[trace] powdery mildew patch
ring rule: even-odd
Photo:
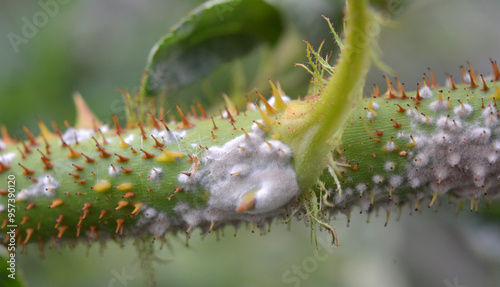
[[[459,103],[453,110],[455,118],[441,116],[437,122],[436,128],[433,133],[427,134],[422,131],[416,131],[421,134],[418,140],[419,144],[415,149],[413,164],[407,166],[408,177],[412,182],[411,187],[416,188],[423,185],[429,185],[433,192],[441,194],[451,191],[464,196],[472,196],[478,199],[489,190],[500,185],[499,177],[500,173],[500,166],[497,162],[497,155],[500,150],[499,142],[493,138],[499,136],[491,129],[496,127],[499,121],[491,120],[491,114],[496,112],[491,105],[482,112],[481,116],[474,121],[459,122],[458,118],[470,117],[474,110],[471,105]]]
[[[278,140],[265,141],[262,134],[255,129],[250,133],[246,133],[228,142],[221,147],[210,147],[201,158],[199,169],[193,167],[190,174],[180,174],[178,180],[181,187],[188,192],[192,190],[203,189],[208,191],[210,195],[207,203],[207,207],[201,210],[194,210],[185,204],[178,204],[175,210],[182,215],[183,219],[191,225],[197,225],[202,221],[219,221],[241,219],[256,221],[272,216],[299,194],[299,190],[294,169],[291,164],[291,149]]]
[[[0,154],[0,161],[2,164],[9,165],[16,156],[17,155],[13,152],[11,152],[4,154]]]
[[[27,189],[23,189],[18,192],[16,197],[20,200],[26,200],[30,198],[44,196],[53,197],[55,194],[59,186],[59,182],[53,177],[49,175],[45,175],[40,178],[41,179],[31,185]]]

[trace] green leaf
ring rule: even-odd
[[[202,78],[222,64],[247,54],[253,49],[264,43],[273,45],[279,37],[283,29],[281,15],[274,7],[261,0],[225,0],[223,1],[210,1],[203,4],[193,11],[155,44],[150,53],[141,85],[141,95],[146,96],[151,96],[163,93],[171,93]]]

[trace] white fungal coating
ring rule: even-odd
[[[0,162],[5,165],[9,165],[16,156],[16,153],[12,152],[11,152],[1,155],[0,153]]]
[[[472,106],[469,104],[460,104],[454,108],[454,114],[459,117],[466,117],[470,116],[473,110]]]
[[[347,196],[352,196],[353,192],[354,191],[350,188],[347,188],[344,190],[344,194]],[[328,193],[331,193],[332,190],[328,190],[331,191]]]
[[[427,86],[423,86],[425,87],[422,87],[419,91],[420,96],[425,99],[427,99],[433,97],[433,93],[431,89]]]
[[[495,115],[497,111],[496,110],[491,104],[487,106],[486,106],[484,110],[482,111],[482,115],[485,119],[489,118],[492,114]]]
[[[427,144],[415,146],[415,156],[411,157],[411,164],[406,167],[410,186],[414,188],[423,185],[429,185],[432,191],[441,194],[451,191],[468,197],[473,196],[478,198],[484,194],[485,190],[500,185],[497,177],[500,165],[497,159],[500,148],[500,142],[492,139],[492,129],[498,125],[498,121],[487,121],[494,109],[490,106],[481,111],[481,117],[473,122],[463,122],[446,117],[440,117],[436,123],[437,129],[427,137],[431,138]],[[456,117],[466,117],[471,115],[473,108],[468,104],[458,104],[453,111]]]
[[[415,189],[415,188],[419,187],[422,183],[418,178],[413,178],[412,180],[411,178],[410,184],[411,188]],[[414,174],[415,173],[416,173],[414,169],[413,171],[414,173],[409,172],[410,176]]]
[[[184,202],[180,202],[175,206],[174,211],[178,214],[180,214],[185,222],[189,225],[196,226],[200,224],[201,222],[206,220],[205,215],[205,211],[202,209],[197,209],[191,208],[188,204]]]
[[[428,137],[421,135],[413,135],[413,141],[410,137],[409,144],[414,144],[417,148],[426,146],[428,142]]]
[[[491,135],[491,130],[488,128],[483,128],[477,127],[479,128],[473,128],[469,134],[466,138],[471,141],[483,143],[486,143],[489,139]]]
[[[456,152],[452,153],[450,153],[447,158],[447,161],[450,166],[454,166],[453,167],[458,165],[460,161],[460,154]]]
[[[430,199],[433,194],[441,195],[449,193],[454,197],[478,200],[482,198],[490,199],[498,195],[500,187],[500,116],[494,103],[485,103],[474,94],[464,99],[457,100],[456,94],[450,93],[453,103],[441,96],[426,107],[424,99],[420,105],[408,106],[401,128],[384,130],[386,140],[380,149],[384,152],[399,151],[385,154],[376,158],[373,163],[366,162],[363,167],[367,173],[357,178],[351,174],[339,179],[347,187],[352,188],[362,198],[357,202],[363,212],[367,210],[367,197],[379,208],[380,202],[389,198],[395,203],[400,199],[402,204],[416,201],[425,197]],[[346,151],[342,154],[339,163],[352,162],[360,162],[360,149],[349,151],[350,145],[346,145]],[[373,129],[383,129],[373,120]],[[414,192],[426,191],[418,196]],[[367,156],[372,151],[366,151]],[[395,142],[400,148],[396,147]]]
[[[5,205],[1,204],[0,205],[0,213],[5,211]]]
[[[60,183],[53,177],[49,175],[41,176],[37,182],[30,185],[27,189],[23,189],[18,192],[16,196],[18,200],[25,200],[30,198],[44,196],[53,197],[55,194]]]
[[[246,135],[242,135],[228,142],[221,147],[210,147],[202,157],[199,170],[192,168],[189,175],[183,174],[178,175],[178,181],[181,187],[186,191],[202,189],[207,190],[210,194],[206,208],[202,210],[195,210],[185,205],[179,205],[175,207],[176,212],[180,213],[185,221],[192,225],[196,225],[200,222],[205,220],[219,220],[239,218],[250,220],[262,219],[273,214],[300,194],[295,172],[291,164],[291,149],[281,142],[276,140],[265,141],[261,133],[250,132]]]
[[[149,175],[149,179],[152,181],[158,181],[161,177],[163,175],[163,171],[162,168],[157,167],[153,167],[150,171]]]
[[[163,212],[160,212],[153,208],[147,205],[143,205],[140,210],[140,217],[137,221],[134,228],[132,228],[132,233],[136,233],[141,234],[145,230],[152,234],[156,237],[164,235],[172,224],[172,220]]]
[[[74,128],[70,127],[63,133],[62,138],[66,144],[73,144],[77,142],[79,143],[84,141],[90,139],[94,133],[94,130],[90,129],[76,129]]]
[[[130,145],[134,140],[135,136],[134,134],[130,134],[125,138],[123,140],[125,143]]]
[[[495,152],[500,152],[500,141],[496,140],[492,142],[492,147],[493,147]]]
[[[263,125],[264,125],[263,121],[261,120],[256,120],[252,125],[252,127],[251,128],[253,133],[260,137],[263,137],[265,135],[264,131],[260,128],[259,127],[255,122],[257,122]]]
[[[418,119],[421,123],[430,124],[432,123],[432,119],[428,116],[424,115],[426,114],[421,113],[418,117]]]
[[[108,172],[109,176],[113,177],[119,175],[121,171],[121,169],[113,165],[110,165],[108,169]]]
[[[449,104],[447,100],[439,99],[429,104],[429,108],[434,112],[439,112],[446,111],[448,108],[448,104]]]
[[[46,195],[50,195],[52,196],[55,194],[56,190],[59,185],[59,182],[53,177],[49,175],[45,176],[43,176],[41,180],[42,188],[43,188]]]
[[[442,116],[444,117],[440,117],[436,122],[437,127],[438,127],[443,130],[449,127],[449,119],[450,118]]]
[[[149,207],[146,205],[145,205],[141,208],[142,214],[142,216],[140,217],[147,219],[151,219],[157,215],[158,211],[156,209]]]
[[[444,131],[458,132],[459,131],[462,129],[462,123],[460,120],[456,119],[451,119],[447,117],[442,117],[438,119],[436,123],[438,128],[439,128]]]
[[[493,152],[489,154],[487,158],[488,162],[491,164],[495,163],[498,160],[498,156],[497,152]]]
[[[289,103],[291,101],[290,97],[289,97],[285,95],[281,95],[281,97],[284,103]],[[274,106],[275,104],[275,98],[276,97],[272,96],[267,100],[269,104],[269,105]],[[261,109],[265,110],[266,108],[267,107],[263,104],[259,106],[261,107]]]
[[[417,118],[419,116],[418,112],[414,109],[410,107],[409,107],[406,112],[406,115],[411,118]]]
[[[360,183],[356,184],[355,188],[360,194],[364,193],[367,189],[367,187],[365,183]]]
[[[446,164],[442,165],[441,165],[436,168],[435,171],[436,177],[437,175],[438,182],[440,182],[448,177],[450,170]]]
[[[498,119],[495,113],[496,112],[490,112],[487,110],[486,109],[483,113],[484,121],[485,125],[489,127],[492,127],[497,125],[498,123]]]
[[[185,130],[181,132],[178,132],[170,130],[158,130],[154,128],[153,129],[150,135],[154,136],[157,140],[163,140],[164,143],[171,143],[175,142],[180,139],[186,137],[187,132]]]
[[[361,213],[368,211],[371,205],[371,199],[369,195],[365,195],[359,200],[360,212]]]
[[[449,139],[450,137],[446,132],[442,131],[438,131],[435,135],[432,136],[431,141],[437,144],[445,144],[449,143]]]
[[[389,183],[391,188],[394,189],[403,183],[403,177],[398,175],[394,175],[389,178]]]
[[[6,145],[2,139],[0,139],[0,151],[6,148]]]
[[[170,226],[171,222],[168,218],[166,214],[163,212],[161,212],[157,214],[157,215],[153,221],[153,222],[149,227],[149,232],[155,235],[156,236],[160,236],[164,235]]]
[[[464,83],[469,83],[467,84],[471,83],[471,78],[470,73],[466,73],[462,75],[462,79]]]
[[[384,177],[382,175],[376,174],[372,177],[372,181],[376,184],[380,184],[384,181]]]
[[[387,143],[385,146],[386,151],[388,152],[392,152],[396,149],[396,145],[395,144],[392,140],[388,142]]]
[[[391,161],[387,161],[386,163],[385,161],[384,168],[387,171],[393,171],[395,167],[396,164],[395,163]]]
[[[427,165],[427,164],[429,160],[429,156],[424,152],[422,152],[416,155],[414,160],[413,163],[415,166],[420,167]]]

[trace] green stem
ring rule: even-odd
[[[291,118],[288,123],[285,119],[281,132],[283,141],[291,145],[294,152],[295,168],[297,172],[299,183],[302,189],[306,190],[312,186],[325,166],[324,158],[332,147],[332,140],[339,140],[354,108],[356,103],[360,98],[366,75],[371,62],[370,55],[371,47],[378,30],[378,24],[369,10],[367,0],[347,0],[347,25],[344,44],[335,72],[322,93],[312,106],[310,111],[310,103],[306,103],[306,108],[298,108],[298,110],[308,109],[300,119]],[[297,133],[291,135],[283,129],[289,127],[296,128]]]

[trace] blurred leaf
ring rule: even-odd
[[[274,44],[281,34],[283,27],[280,13],[272,6],[261,0],[226,0],[222,1],[210,1],[203,4],[193,11],[155,44],[150,53],[141,85],[141,94],[147,96],[173,92],[200,79],[222,64],[244,55],[263,43]]]

